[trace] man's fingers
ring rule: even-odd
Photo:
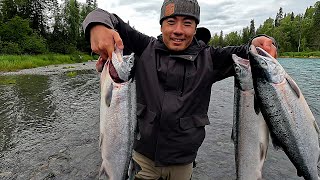
[[[123,42],[118,32],[114,31],[113,37],[116,45],[118,47],[116,48],[123,49],[124,47]]]
[[[269,54],[275,58],[277,58],[277,48],[272,44],[270,49],[270,53]]]
[[[262,45],[262,48],[272,56],[272,57],[277,58],[277,48],[273,45],[272,40],[268,38],[268,39],[265,40]]]
[[[106,52],[108,56],[108,58],[112,59],[112,53],[114,52],[115,48],[114,46],[108,46],[106,50],[108,51]]]
[[[97,72],[102,72],[104,65],[106,62],[106,60],[105,60],[100,56],[96,64],[96,68]]]
[[[107,60],[108,58],[112,59],[112,54],[114,51],[116,46],[120,49],[124,48],[123,42],[118,32],[112,29],[108,29],[108,28],[102,25],[97,25],[91,28],[90,35],[91,47],[92,51],[100,55],[102,59]]]
[[[257,37],[252,40],[252,44],[257,47],[259,47],[263,49],[267,52],[272,56],[275,58],[277,57],[277,48],[273,45],[273,41],[271,39],[264,36],[259,36],[261,37]]]

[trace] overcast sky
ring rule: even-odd
[[[251,19],[254,19],[256,28],[270,17],[274,19],[281,6],[284,13],[289,13],[294,12],[295,15],[304,13],[307,7],[312,6],[316,3],[317,0],[267,0],[263,1],[253,0],[198,0],[200,7],[200,22],[199,27],[206,27],[210,30],[212,35],[215,33],[219,34],[222,29],[225,34],[234,31],[239,31],[250,24]],[[163,0],[97,0],[99,9],[100,8],[116,14],[126,22],[129,21],[131,26],[133,26],[142,33],[155,37],[161,33],[159,23],[160,11]],[[85,2],[85,0],[78,0],[81,2]]]

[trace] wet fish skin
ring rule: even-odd
[[[269,132],[265,121],[264,120],[262,115],[257,107],[255,107],[255,96],[252,79],[251,69],[249,60],[241,58],[234,54],[232,56],[234,63],[235,72],[234,101],[234,109],[233,122],[234,124],[232,134],[232,138],[234,142],[235,148],[236,176],[237,180],[253,180],[262,179],[262,169],[266,157],[269,140]]]
[[[298,176],[302,176],[308,180],[320,180],[318,169],[320,153],[319,140],[319,128],[311,111],[304,97],[299,88],[292,78],[287,74],[279,62],[262,49],[257,47],[251,46],[249,55],[252,69],[253,79],[255,91],[264,117],[268,125],[274,145],[280,147],[286,154],[295,167],[296,167]]]
[[[101,150],[102,162],[99,174],[99,178],[102,178],[104,174],[108,180],[123,180],[131,176],[129,167],[131,159],[137,123],[136,116],[136,87],[134,81],[128,81],[121,83],[117,83],[110,77],[110,70],[111,62],[109,59],[105,64],[100,78],[101,88],[100,111],[100,148]],[[117,59],[112,59],[112,63],[122,57],[118,55],[114,55],[112,56]],[[129,72],[125,72],[124,74],[129,74]],[[115,67],[116,70],[120,67]]]

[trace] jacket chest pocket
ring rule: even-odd
[[[205,137],[205,125],[211,124],[210,123],[207,115],[193,115],[189,117],[184,117],[179,119],[179,126],[177,130],[178,131],[175,131],[170,139],[174,139],[175,140],[171,143],[176,143],[176,146],[182,151],[187,154],[191,154],[196,153],[198,149],[201,145]]]
[[[180,123],[180,128],[183,130],[187,130],[192,128],[203,127],[210,124],[210,122],[207,115],[193,115],[189,117],[186,117],[180,118],[179,125]]]

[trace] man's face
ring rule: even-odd
[[[186,49],[191,43],[196,32],[196,24],[195,20],[189,17],[185,16],[175,16],[166,19],[162,22],[161,31],[163,36],[163,40],[165,44],[168,48],[169,49],[173,51],[181,51]]]

